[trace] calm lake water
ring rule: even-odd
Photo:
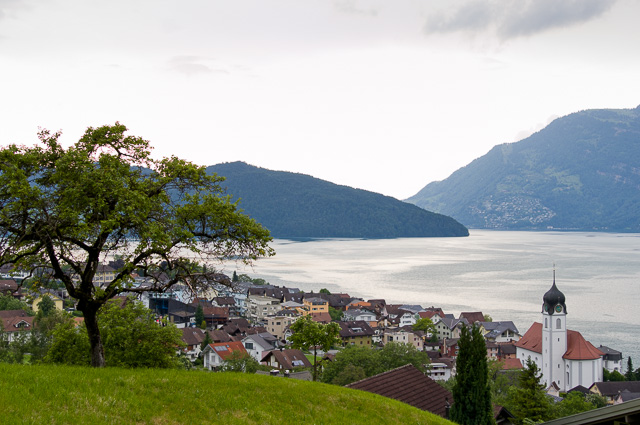
[[[555,263],[557,287],[566,295],[568,328],[578,331],[597,347],[601,344],[622,351],[624,356],[631,356],[636,368],[640,365],[640,234],[530,232],[512,232],[473,230],[468,238],[410,238],[377,240],[333,239],[306,241],[277,240],[272,244],[277,256],[260,260],[251,268],[238,270],[253,277],[260,277],[276,285],[316,291],[325,288],[332,292],[345,292],[364,299],[383,298],[389,303],[402,303],[441,307],[447,313],[459,314],[464,311],[481,311],[496,320],[512,320],[523,335],[534,321],[540,321],[543,294],[551,287]]]

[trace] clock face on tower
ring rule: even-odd
[[[555,311],[559,313],[562,312],[562,307],[560,304],[556,305],[555,310]]]

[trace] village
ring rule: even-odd
[[[417,379],[430,399],[430,410],[443,416],[452,398],[449,391],[435,382],[445,382],[455,376],[460,334],[464,326],[477,326],[484,337],[488,359],[498,361],[503,371],[521,371],[529,358],[541,369],[547,394],[554,397],[574,391],[603,395],[611,405],[640,397],[639,382],[603,382],[603,372],[623,373],[623,354],[604,345],[597,348],[576,331],[566,329],[566,299],[553,280],[550,291],[542,295],[541,320],[522,333],[510,320],[495,320],[479,311],[463,312],[457,317],[436,306],[425,306],[406,304],[389,304],[383,299],[364,300],[345,293],[333,294],[325,289],[314,292],[305,292],[295,288],[273,286],[262,280],[234,273],[232,277],[220,274],[219,282],[194,295],[186,286],[176,285],[164,293],[145,292],[136,295],[142,304],[155,313],[158,323],[172,323],[182,332],[183,354],[191,363],[212,371],[221,370],[230,359],[248,355],[268,370],[257,372],[294,379],[311,380],[312,363],[302,350],[291,348],[292,324],[301,317],[308,317],[319,324],[338,323],[341,345],[380,348],[390,343],[409,344],[418,351],[427,353],[430,361],[426,374],[413,375],[409,369],[401,368],[394,372],[403,376],[394,376],[387,372],[380,379],[384,380]],[[54,302],[56,309],[73,311],[74,304],[63,289],[52,289],[29,293],[17,284],[25,277],[5,267],[0,274],[0,293],[25,300],[36,313],[40,302],[45,295]],[[30,332],[34,318],[22,310],[0,311],[4,333],[10,343],[20,333]],[[103,263],[99,268],[94,280],[96,287],[113,280],[115,269]],[[341,347],[321,352],[323,362],[330,362]],[[404,386],[384,395],[401,400],[408,387]],[[425,319],[431,321],[430,331],[416,330],[416,324]],[[145,278],[137,276],[137,285],[145,285]],[[367,390],[366,379],[357,384]]]

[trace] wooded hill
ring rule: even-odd
[[[519,142],[499,145],[486,154],[455,172],[445,180],[431,183],[407,201],[429,210],[452,216],[467,226],[472,228],[540,230],[555,229],[567,230],[640,232],[640,224],[640,111],[640,107],[634,109],[612,110],[586,110],[557,119],[541,131]]]
[[[306,175],[288,172],[273,171],[249,165],[243,162],[217,164],[207,168],[208,173],[214,172],[227,179],[220,184],[236,199],[241,198],[240,206],[246,213],[270,230],[274,238],[382,238],[468,236],[468,230],[452,218],[427,211],[416,206],[380,194],[338,185]]]

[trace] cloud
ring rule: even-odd
[[[378,11],[371,7],[363,8],[358,6],[355,0],[335,0],[334,3],[335,7],[340,11],[345,13],[365,16],[369,16],[374,17],[378,15]]]
[[[573,26],[596,19],[611,9],[618,0],[493,0],[489,1],[477,0],[471,0],[448,12],[440,12],[432,14],[428,17],[424,32],[429,34],[436,33],[467,32],[472,33],[493,31],[500,39],[504,40],[541,33],[552,29]]]
[[[205,59],[201,57],[184,55],[186,56],[174,56],[169,61],[169,68],[175,71],[190,76],[200,74],[206,74],[219,73],[228,74],[228,70],[217,68],[212,68],[202,63]]]

